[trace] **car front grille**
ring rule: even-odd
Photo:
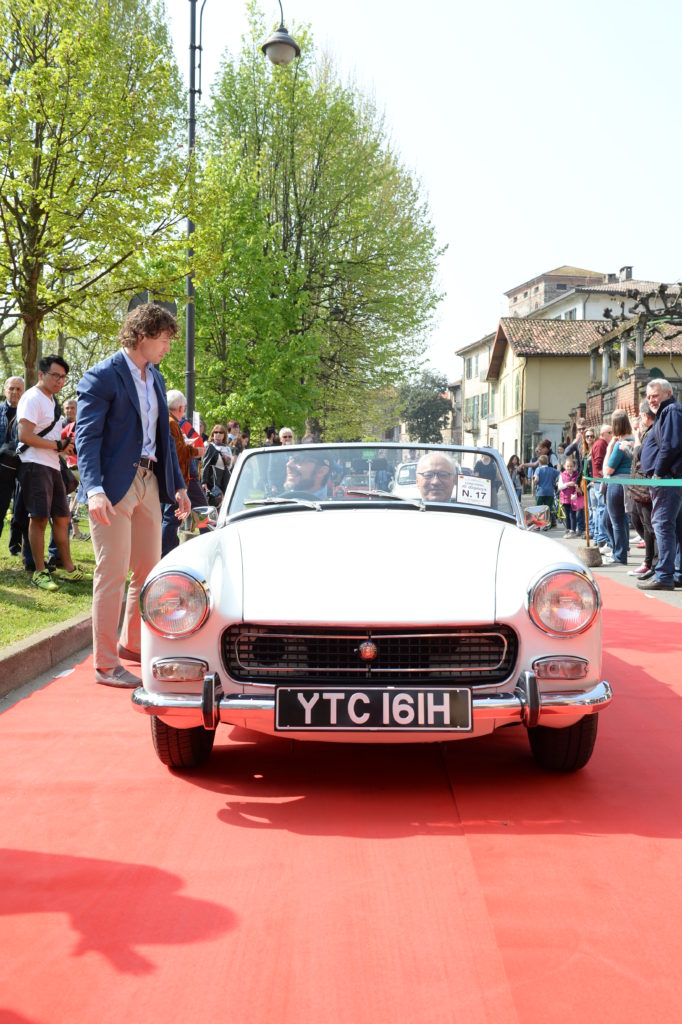
[[[399,631],[382,629],[268,626],[253,624],[241,624],[230,627],[222,636],[223,659],[231,677],[237,681],[272,685],[292,679],[314,683],[329,683],[347,680],[380,685],[395,677],[413,685],[430,685],[439,680],[457,680],[468,685],[480,686],[501,683],[510,676],[517,659],[518,639],[513,629],[502,625],[460,627],[441,629],[423,628]],[[363,661],[361,647],[368,659]]]

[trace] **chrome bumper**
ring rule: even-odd
[[[556,718],[596,713],[609,705],[613,696],[612,689],[608,681],[602,681],[586,692],[573,690],[541,693],[533,673],[525,672],[519,680],[515,690],[488,696],[472,696],[473,722],[495,719],[501,724],[520,722],[530,728]],[[150,693],[140,686],[133,691],[132,700],[134,708],[144,714],[161,716],[165,719],[178,719],[178,727],[203,724],[207,730],[215,729],[219,723],[235,724],[235,718],[274,719],[275,701],[273,696],[264,697],[240,695],[232,696],[224,694],[218,675],[206,675],[202,694],[164,694]]]

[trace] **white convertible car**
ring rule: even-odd
[[[133,692],[134,708],[150,716],[154,746],[161,762],[175,769],[196,766],[210,756],[219,723],[297,739],[354,743],[449,741],[481,736],[511,724],[527,729],[531,753],[543,768],[562,772],[578,770],[589,761],[597,734],[598,712],[611,703],[612,689],[601,677],[600,593],[591,572],[565,548],[538,532],[546,521],[542,509],[521,510],[500,454],[493,449],[427,445],[409,446],[409,460],[416,462],[417,496],[408,498],[376,487],[377,480],[390,479],[408,454],[404,444],[315,444],[245,451],[235,468],[214,530],[181,545],[157,564],[141,595],[143,685]],[[356,487],[337,485],[347,478],[360,481]]]

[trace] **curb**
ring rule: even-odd
[[[0,652],[0,696],[4,696],[25,683],[46,672],[71,655],[91,645],[92,639],[92,616],[90,612],[84,612],[77,616],[56,625],[47,628],[32,636],[3,648]]]

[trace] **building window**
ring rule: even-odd
[[[528,297],[528,291],[525,291],[523,294],[524,299],[525,298]]]
[[[464,404],[464,419],[472,419],[472,398],[466,398]]]
[[[490,392],[489,409],[489,413],[491,416],[494,415],[495,411],[496,387],[491,387]]]
[[[481,406],[481,419],[488,419],[488,393],[481,394],[480,408]]]
[[[520,405],[520,376],[518,373],[515,378],[514,385],[514,411],[519,413]]]
[[[577,308],[573,308],[564,313],[564,320],[576,320],[577,316]]]
[[[474,377],[478,377],[479,365],[479,356],[477,353],[473,358],[474,361],[473,370]]]
[[[512,299],[512,302],[515,303],[518,301],[518,295],[514,295]]]
[[[472,379],[472,358],[470,357],[465,360],[465,373],[466,379]]]
[[[505,417],[507,413],[507,386],[505,382],[502,387],[502,408],[501,413],[502,417]]]
[[[565,284],[560,284],[560,283],[556,285],[556,289],[559,290],[567,290],[567,285]]]

